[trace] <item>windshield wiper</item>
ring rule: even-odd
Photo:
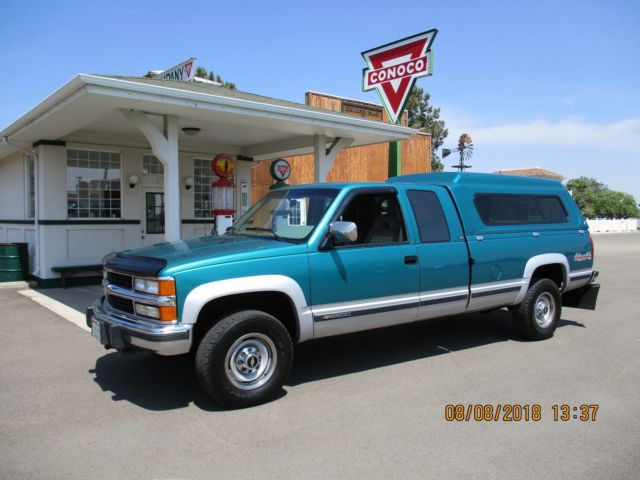
[[[281,238],[275,233],[273,229],[265,227],[247,227],[243,230],[250,231],[267,232],[272,234],[274,238],[279,239]]]

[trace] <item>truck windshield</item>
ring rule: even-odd
[[[227,232],[227,235],[246,235],[300,242],[308,238],[338,193],[338,189],[310,188],[308,189],[287,189],[272,191],[255,204],[248,212],[240,217]]]

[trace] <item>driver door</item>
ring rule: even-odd
[[[395,188],[390,187],[358,189],[346,198],[333,221],[355,222],[359,231],[356,242],[344,245],[334,244],[310,253],[310,285],[315,338],[409,322],[416,320],[419,303],[419,271],[416,246],[409,243],[405,219]]]

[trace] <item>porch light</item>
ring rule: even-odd
[[[194,184],[194,180],[193,177],[189,176],[184,179],[184,185],[186,190],[190,190]]]
[[[139,179],[137,175],[133,174],[128,177],[129,187],[132,189],[136,186],[139,181]]]
[[[183,133],[184,133],[189,136],[194,136],[198,135],[201,130],[200,128],[194,127],[184,127],[186,128],[182,128]]]

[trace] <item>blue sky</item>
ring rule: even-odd
[[[417,83],[432,94],[431,103],[439,107],[450,132],[444,146],[454,147],[460,134],[466,132],[474,138],[473,172],[539,166],[559,172],[569,179],[582,175],[596,177],[611,188],[632,193],[640,202],[640,1],[433,2],[361,2],[333,1],[311,2],[202,2],[146,1],[57,2],[4,0],[0,25],[0,129],[7,126],[78,73],[142,74],[151,69],[163,69],[193,55],[200,64],[236,83],[241,90],[301,102],[307,89],[378,102],[375,92],[361,92],[362,59],[359,52],[432,28],[440,30],[434,44],[434,75]]]

